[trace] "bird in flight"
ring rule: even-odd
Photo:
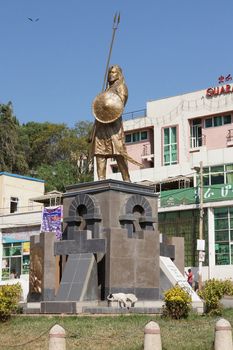
[[[35,20],[31,18],[28,17],[28,21],[29,20],[33,22],[35,22],[39,21],[39,18],[36,18]]]

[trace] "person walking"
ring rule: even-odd
[[[188,273],[186,272],[185,272],[187,276],[187,281],[191,287],[193,286],[194,276],[191,269],[188,269]]]

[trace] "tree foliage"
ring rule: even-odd
[[[88,139],[92,128],[92,123],[85,121],[78,122],[74,128],[70,128],[65,124],[58,124],[46,122],[45,123],[31,122],[21,125],[13,114],[12,103],[5,105],[0,105],[0,171],[5,171],[18,174],[34,176],[44,179],[46,183],[46,190],[49,191],[55,189],[63,191],[66,185],[74,183],[90,181],[93,179],[93,160],[90,156]]]
[[[23,149],[21,147],[20,130],[20,126],[18,121],[13,114],[12,104],[10,102],[6,105],[0,105],[0,150],[1,148],[0,157],[0,171],[4,171],[16,173],[23,173],[28,171],[28,167]]]

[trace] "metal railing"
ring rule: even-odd
[[[206,143],[206,137],[207,136],[203,135],[199,137],[192,137],[191,135],[190,140],[190,148],[196,148],[204,146]]]
[[[229,129],[228,132],[227,137],[226,135],[227,141],[228,142],[229,142],[233,141],[233,129]]]
[[[123,120],[128,120],[133,119],[146,117],[146,109],[140,109],[142,110],[138,110],[130,112],[124,113],[122,116]]]

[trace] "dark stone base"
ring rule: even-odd
[[[40,309],[36,308],[25,308],[27,307],[23,308],[23,313],[26,314],[30,314],[34,315],[37,314],[41,314]]]
[[[24,307],[24,314],[72,314],[70,315],[79,314],[100,314],[98,315],[106,314],[104,315],[113,314],[162,314],[162,308],[160,307],[153,306],[131,307],[127,308],[127,307],[122,308],[103,305],[95,306],[85,306],[79,307],[77,302],[41,302],[41,306],[39,310],[39,308],[35,308],[29,307],[31,308]]]
[[[60,314],[64,313],[69,314],[76,314],[76,302],[68,302],[62,301],[64,302],[41,302],[41,313],[44,314]]]
[[[40,293],[33,292],[28,294],[27,302],[40,302],[42,299],[42,294]]]
[[[105,307],[84,307],[83,309],[83,313],[88,314],[161,314],[162,312],[162,308],[156,307],[135,307],[127,308]]]

